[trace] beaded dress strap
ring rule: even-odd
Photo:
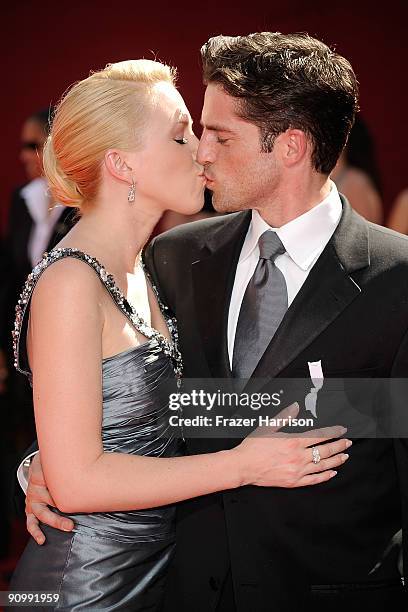
[[[143,269],[158,301],[158,305],[168,327],[172,341],[168,340],[165,336],[149,325],[140,317],[116,284],[114,279],[99,262],[97,259],[75,248],[66,247],[55,249],[44,255],[41,261],[37,264],[28,277],[17,305],[13,336],[13,346],[15,360],[14,364],[17,370],[29,377],[31,383],[32,377],[26,354],[22,364],[20,346],[22,336],[26,336],[28,321],[26,315],[33,291],[42,273],[53,263],[67,257],[73,257],[84,262],[94,269],[106,289],[115,303],[127,318],[135,329],[158,347],[172,359],[174,370],[179,379],[182,374],[182,359],[178,347],[178,336],[175,318],[170,316],[168,307],[164,305],[155,286],[143,265]]]

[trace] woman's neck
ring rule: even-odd
[[[146,213],[142,207],[135,205],[132,210],[130,203],[126,209],[123,205],[103,206],[96,202],[90,210],[86,210],[74,227],[61,242],[58,246],[74,246],[94,256],[113,273],[116,269],[116,274],[133,273],[139,261],[141,251],[148,240],[161,216],[161,212],[154,211]]]

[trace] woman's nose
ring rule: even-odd
[[[195,134],[192,134],[190,141],[191,143],[192,151],[194,155],[194,158],[196,158],[197,151],[199,143],[199,139],[197,138]]]

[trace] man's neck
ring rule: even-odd
[[[327,178],[316,181],[312,181],[308,184],[296,185],[290,189],[284,188],[276,193],[270,205],[266,205],[256,209],[267,224],[274,228],[278,228],[307,212],[322,202],[330,194],[330,180],[328,176]]]

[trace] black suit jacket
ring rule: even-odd
[[[215,609],[226,574],[230,569],[238,612],[292,612],[296,610],[353,610],[364,605],[377,612],[393,604],[396,611],[406,609],[398,569],[398,540],[403,528],[404,561],[408,569],[407,543],[408,463],[407,440],[359,439],[350,447],[350,458],[335,478],[321,485],[294,489],[245,487],[188,501],[179,505],[176,558],[170,577],[167,610],[206,612]],[[365,221],[342,199],[344,213],[334,234],[286,314],[281,325],[253,374],[257,377],[309,377],[307,362],[322,360],[325,376],[406,377],[408,370],[408,238]],[[227,326],[228,310],[238,257],[252,216],[248,211],[184,225],[155,238],[145,252],[145,261],[164,298],[177,318],[186,377],[231,377],[227,347]],[[220,440],[190,439],[185,442],[189,454],[219,450]]]

